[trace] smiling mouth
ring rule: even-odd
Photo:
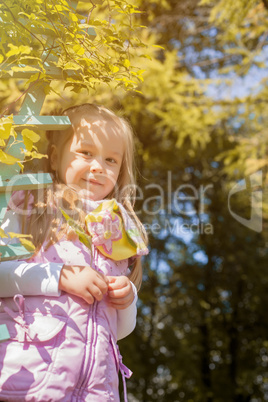
[[[87,181],[91,184],[99,186],[103,186],[101,185],[103,184],[94,179],[90,179]]]

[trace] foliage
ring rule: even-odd
[[[139,93],[114,91],[113,95],[103,87],[93,94],[66,95],[61,103],[65,106],[86,101],[97,101],[118,110],[129,118],[137,135],[139,159],[139,198],[136,207],[149,232],[151,252],[144,262],[144,282],[140,297],[137,328],[131,336],[119,343],[125,364],[135,373],[128,383],[130,401],[161,401],[234,402],[261,401],[266,398],[267,358],[267,320],[265,309],[267,298],[267,257],[265,229],[268,223],[263,219],[263,233],[257,233],[243,226],[231,216],[228,206],[229,191],[238,180],[261,169],[266,181],[267,151],[267,95],[265,70],[259,60],[265,57],[266,38],[261,34],[265,29],[267,13],[261,2],[228,2],[233,14],[222,1],[199,6],[195,1],[134,1],[142,13],[135,16],[138,25],[147,25],[148,29],[140,30],[141,40],[146,43],[148,56],[140,59],[144,80],[138,87]],[[242,192],[231,200],[230,208],[245,219],[250,219],[249,202],[250,190]],[[252,71],[259,76],[263,68],[262,78],[246,92]],[[235,82],[235,94],[228,97],[228,87],[232,88]],[[242,39],[244,53],[240,49],[238,41],[240,31]],[[55,104],[55,97],[50,96],[49,109]],[[217,19],[216,9],[224,14],[224,18]],[[245,59],[252,52],[251,60]],[[153,46],[161,45],[165,50]]]
[[[267,9],[265,1],[203,1],[200,5],[198,0],[134,0],[134,8],[142,12],[131,14],[131,22],[139,35],[138,45],[142,42],[147,46],[145,55],[143,46],[129,48],[132,63],[139,71],[143,70],[144,81],[140,80],[136,92],[124,91],[124,84],[116,89],[112,81],[121,71],[107,74],[111,79],[108,89],[105,79],[96,92],[71,93],[68,87],[63,91],[65,83],[50,82],[53,90],[48,96],[43,112],[48,115],[60,103],[56,93],[61,93],[60,106],[65,107],[86,101],[95,101],[109,106],[128,117],[136,132],[139,160],[139,189],[136,209],[149,232],[151,253],[144,261],[144,283],[140,296],[137,328],[131,336],[119,343],[125,364],[135,373],[128,383],[130,401],[255,402],[267,399],[267,364],[268,358],[266,305],[268,276],[267,272],[266,215],[263,221],[263,232],[257,233],[242,225],[231,216],[230,209],[249,221],[251,191],[244,190],[232,198],[228,208],[229,192],[238,180],[262,170],[265,186],[267,163]],[[2,91],[3,98],[11,100],[11,92],[19,96],[23,89],[20,83],[14,88],[10,79]],[[113,29],[123,29],[126,16],[113,9],[115,1],[112,8],[113,21],[121,21]],[[105,15],[105,2],[98,2],[98,7],[93,10],[100,19]],[[253,75],[261,78],[251,82]]]
[[[134,89],[140,79],[139,70],[131,65],[130,54],[130,48],[143,46],[135,35],[135,28],[132,23],[132,15],[139,11],[126,0],[98,1],[91,1],[87,3],[86,13],[81,14],[72,7],[70,2],[59,0],[55,4],[54,0],[40,1],[22,1],[6,0],[0,3],[1,19],[0,24],[1,46],[2,53],[0,57],[2,76],[12,76],[19,72],[33,72],[27,84],[37,80],[44,80],[47,84],[46,93],[50,91],[51,72],[46,70],[44,62],[49,61],[51,67],[59,67],[66,86],[75,91],[79,91],[83,88],[93,88],[99,83],[115,81],[126,89]],[[99,18],[98,11],[101,6],[110,10],[104,19]],[[118,16],[124,15],[124,23],[118,23]],[[93,28],[98,36],[94,35]]]
[[[0,145],[2,149],[0,149],[0,162],[5,164],[10,165],[18,164],[23,171],[24,164],[25,161],[15,157],[8,152],[12,147],[21,143],[23,146],[22,150],[28,161],[36,158],[40,159],[47,156],[42,154],[37,151],[37,147],[33,144],[38,142],[40,140],[40,136],[32,130],[28,129],[23,129],[20,136],[17,133],[15,129],[16,127],[14,124],[12,115],[5,117],[0,118]]]
[[[162,33],[156,37],[167,50],[159,53],[158,60],[145,61],[147,69],[141,89],[142,94],[132,97],[128,94],[120,99],[138,135],[141,160],[140,164],[142,197],[137,206],[150,233],[151,255],[144,263],[145,272],[136,332],[122,343],[121,348],[126,354],[126,363],[136,373],[129,385],[130,393],[139,401],[247,401],[261,401],[266,398],[267,358],[268,354],[266,333],[268,324],[264,307],[267,300],[267,282],[266,218],[263,222],[263,232],[257,233],[243,226],[231,216],[228,204],[229,191],[239,179],[262,169],[265,186],[267,159],[267,96],[265,70],[253,89],[243,92],[243,85],[247,85],[252,71],[259,76],[265,64],[266,35],[267,11],[261,2],[215,2],[209,6],[197,6],[196,1],[174,2],[146,1],[142,6],[147,13],[142,15],[143,21],[154,32]],[[250,189],[241,192],[231,200],[230,208],[242,217],[250,219],[249,200],[252,195]],[[237,83],[235,95],[226,97],[222,94],[234,80],[243,82],[241,91]],[[208,188],[203,197],[201,189]],[[265,63],[258,63],[262,57]]]
[[[7,244],[8,245],[11,240],[15,238],[18,239],[19,239],[20,242],[26,249],[27,250],[31,252],[35,250],[35,247],[31,241],[32,237],[31,235],[20,234],[12,232],[8,232],[6,233],[1,227],[0,229],[0,238],[5,238],[5,244]],[[0,258],[1,260],[1,256],[0,254]]]

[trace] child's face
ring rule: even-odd
[[[100,120],[96,115],[96,121],[91,116],[91,122],[85,118],[78,114],[72,122],[74,126],[74,135],[63,145],[62,149],[53,148],[51,155],[51,167],[58,172],[59,179],[66,184],[74,188],[85,196],[95,201],[103,199],[113,190],[118,178],[122,162],[124,151],[124,143],[122,138],[121,129],[112,121]]]

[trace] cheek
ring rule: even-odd
[[[115,171],[113,171],[110,176],[109,185],[109,192],[111,192],[113,190],[117,191],[118,189],[118,183],[119,171],[113,172]]]
[[[80,162],[82,161],[72,160],[74,159],[65,162],[67,162],[66,164],[62,166],[61,174],[64,179],[65,183],[68,184],[74,183],[80,179],[87,170],[88,169],[87,164],[83,163]]]
[[[74,182],[75,176],[76,176],[74,171],[71,168],[67,168],[65,172],[63,172],[63,176],[65,180],[66,185],[67,184],[70,184]]]
[[[115,185],[115,184],[117,181],[119,175],[120,169],[114,169],[110,171],[109,174],[108,174],[112,181],[114,185]]]

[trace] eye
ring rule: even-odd
[[[117,164],[117,161],[113,158],[107,158],[106,160],[110,163]]]
[[[89,151],[83,150],[81,151],[80,152],[80,153],[86,156],[92,156],[92,153]]]

